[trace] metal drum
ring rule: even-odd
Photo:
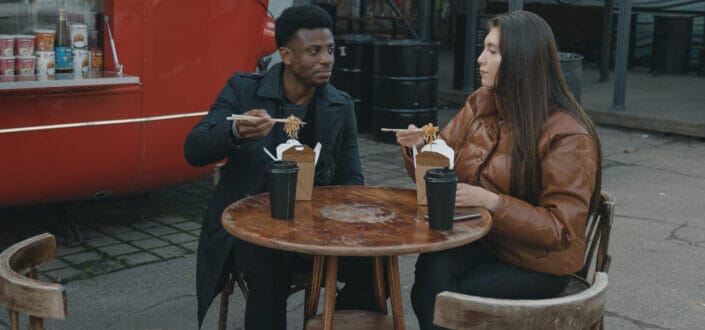
[[[356,117],[359,132],[369,131],[371,122],[370,109],[371,87],[371,74],[373,54],[373,48],[372,37],[368,35],[351,34],[337,36],[336,40],[335,63],[331,83],[337,88],[348,93],[352,97],[355,104]]]
[[[380,132],[380,128],[406,128],[410,123],[420,127],[430,122],[436,125],[437,119],[437,111],[436,107],[438,82],[438,43],[417,40],[376,41],[374,47],[373,91],[372,95],[373,105],[373,130],[378,140],[391,143],[396,141],[394,134]]]
[[[581,89],[583,66],[583,56],[579,54],[563,52],[559,52],[559,61],[563,77],[570,91],[579,103],[581,100]]]
[[[654,27],[652,57],[652,70],[660,73],[683,74],[688,74],[690,65],[690,58],[693,24],[693,17],[665,16],[655,16]]]

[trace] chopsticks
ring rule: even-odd
[[[261,117],[250,116],[246,115],[244,115],[234,114],[226,118],[229,120],[257,120],[261,118]],[[283,118],[273,118],[271,119],[275,122],[283,123],[287,123],[288,121],[287,119]],[[307,124],[304,122],[302,122],[302,124]]]
[[[405,130],[409,130],[406,128],[381,128],[380,130],[383,132],[396,132]],[[422,129],[417,129],[414,131],[419,131]]]

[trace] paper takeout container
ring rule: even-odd
[[[277,148],[277,159],[295,161],[299,169],[297,177],[296,196],[296,201],[309,201],[312,197],[313,186],[315,174],[315,166],[317,162],[321,147],[319,142],[313,150],[308,145],[302,145],[299,141],[291,139],[284,143],[280,144]]]
[[[415,148],[413,148],[413,153],[415,169],[415,177],[417,196],[417,205],[427,205],[427,196],[424,176],[428,170],[435,168],[440,168],[447,167],[451,169],[454,167],[454,150],[448,146],[442,139],[436,139],[434,142],[423,147],[421,151],[417,152]]]

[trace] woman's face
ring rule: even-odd
[[[492,88],[495,86],[497,72],[498,72],[501,61],[501,57],[499,47],[499,28],[493,27],[490,30],[484,41],[484,47],[482,52],[478,58],[477,61],[480,66],[479,70],[480,72],[482,86]]]

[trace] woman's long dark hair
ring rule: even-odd
[[[526,11],[516,11],[511,13],[499,15],[488,21],[488,28],[498,28],[501,59],[494,89],[500,111],[511,128],[513,137],[510,184],[510,195],[520,198],[534,205],[538,203],[542,187],[540,162],[538,149],[542,126],[549,116],[556,111],[563,111],[573,116],[589,133],[594,139],[598,154],[595,188],[591,202],[590,209],[591,213],[598,207],[601,187],[601,162],[602,156],[599,138],[593,123],[569,91],[561,73],[555,40],[551,29],[547,23],[537,15]]]

